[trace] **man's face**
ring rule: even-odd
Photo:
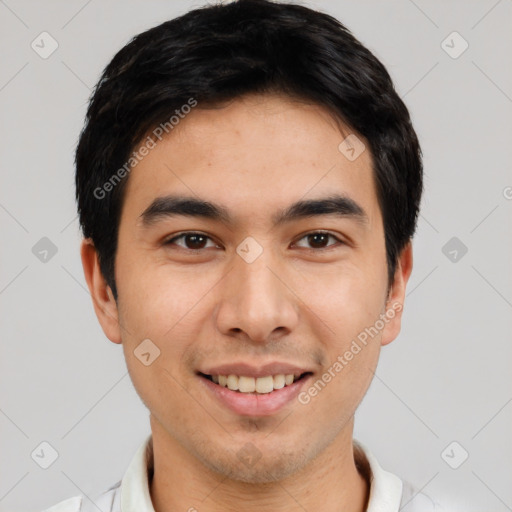
[[[335,440],[351,440],[354,414],[371,381],[381,345],[390,342],[399,332],[400,314],[377,323],[395,301],[404,297],[399,286],[387,302],[387,266],[382,216],[378,205],[368,149],[352,162],[338,148],[344,137],[326,112],[317,106],[300,104],[275,95],[241,98],[220,109],[201,110],[200,104],[131,171],[125,192],[115,269],[119,301],[108,316],[97,311],[107,336],[116,343],[122,342],[129,372],[138,393],[151,412],[152,426],[212,470],[246,482],[263,482],[285,477],[307,466]],[[231,373],[249,377],[271,362],[278,364],[266,374],[296,373],[280,365],[292,365],[299,374],[309,372],[292,386],[257,395],[224,389],[200,374]],[[184,196],[222,206],[232,222],[194,215],[142,215],[156,199],[168,196]],[[324,199],[338,195],[360,207],[357,213],[298,216],[274,225],[275,216],[296,202]],[[218,369],[222,366],[246,364],[246,369]],[[310,389],[324,375],[324,384]]]

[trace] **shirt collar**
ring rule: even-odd
[[[153,451],[152,434],[149,434],[136,452],[122,480],[121,487],[121,512],[155,512],[151,499],[149,487],[153,474]],[[402,481],[395,475],[382,469],[376,458],[364,444],[354,439],[353,441],[356,465],[370,478],[370,493],[367,512],[395,512],[399,509],[402,492]]]
[[[137,450],[124,475],[121,485],[121,508],[122,512],[155,512],[151,499],[149,488],[149,483],[153,473],[153,451],[152,434],[149,434]]]
[[[367,462],[366,465],[369,466],[370,494],[367,508],[367,512],[395,512],[399,510],[402,496],[403,484],[401,479],[395,475],[383,469],[378,462],[376,458],[366,445],[354,439],[353,441],[356,465],[365,465],[365,458]]]

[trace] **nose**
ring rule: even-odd
[[[234,265],[223,280],[223,286],[220,300],[216,309],[216,319],[217,327],[223,335],[245,339],[254,343],[268,343],[291,332],[296,328],[299,318],[298,298],[293,292],[291,273],[286,271],[285,263],[280,263],[269,254],[270,250],[266,250],[255,260],[250,264],[236,254]]]

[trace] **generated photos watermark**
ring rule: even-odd
[[[150,134],[139,147],[137,151],[133,151],[131,155],[125,163],[100,187],[96,187],[93,192],[94,197],[99,200],[104,199],[131,171],[144,157],[148,155],[150,151],[156,147],[157,142]],[[174,111],[176,115],[172,115],[168,121],[159,124],[152,132],[158,141],[162,140],[164,133],[168,134],[179,124],[180,120],[184,119],[198,103],[194,98],[188,98],[187,103]]]
[[[352,340],[350,347],[345,351],[343,355],[339,355],[334,363],[306,390],[299,393],[298,400],[301,404],[305,405],[309,404],[312,399],[347,366],[351,360],[361,352],[363,348],[367,346],[368,341],[378,335],[384,328],[387,323],[395,317],[396,313],[403,309],[403,305],[396,301],[385,313],[381,314],[372,326],[366,328],[358,334],[357,339]]]

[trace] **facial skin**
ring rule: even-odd
[[[295,400],[273,415],[252,418],[234,413],[216,399],[197,374],[198,369],[226,363],[243,362],[256,366],[274,361],[288,362],[314,371],[310,385],[325,373],[365,328],[371,326],[394,304],[403,303],[406,284],[412,268],[412,249],[410,243],[402,253],[389,296],[383,222],[374,185],[369,147],[352,163],[337,148],[345,136],[324,109],[275,95],[253,96],[238,99],[221,108],[205,110],[199,105],[130,172],[122,211],[115,267],[118,301],[117,305],[101,274],[93,244],[84,239],[81,250],[85,275],[100,324],[111,342],[122,344],[130,376],[140,397],[149,410],[156,465],[150,493],[156,512],[195,509],[205,512],[233,510],[257,511],[341,510],[364,511],[369,487],[355,467],[352,443],[353,416],[373,377],[381,346],[391,342],[400,332],[401,309],[385,326],[306,406]],[[170,194],[181,194],[223,205],[234,219],[233,225],[198,217],[174,216],[144,226],[140,216],[155,198]],[[297,201],[324,198],[334,193],[355,200],[368,216],[367,222],[334,215],[317,215],[273,227],[272,216]],[[140,343],[148,338],[160,349],[160,356],[147,367],[133,354]],[[235,250],[250,235],[264,251],[249,264]],[[249,442],[262,456],[253,466],[245,465],[236,454]],[[198,242],[183,236],[171,245],[164,242],[184,232],[198,232],[208,237]],[[333,236],[315,241],[305,235],[327,230]]]

